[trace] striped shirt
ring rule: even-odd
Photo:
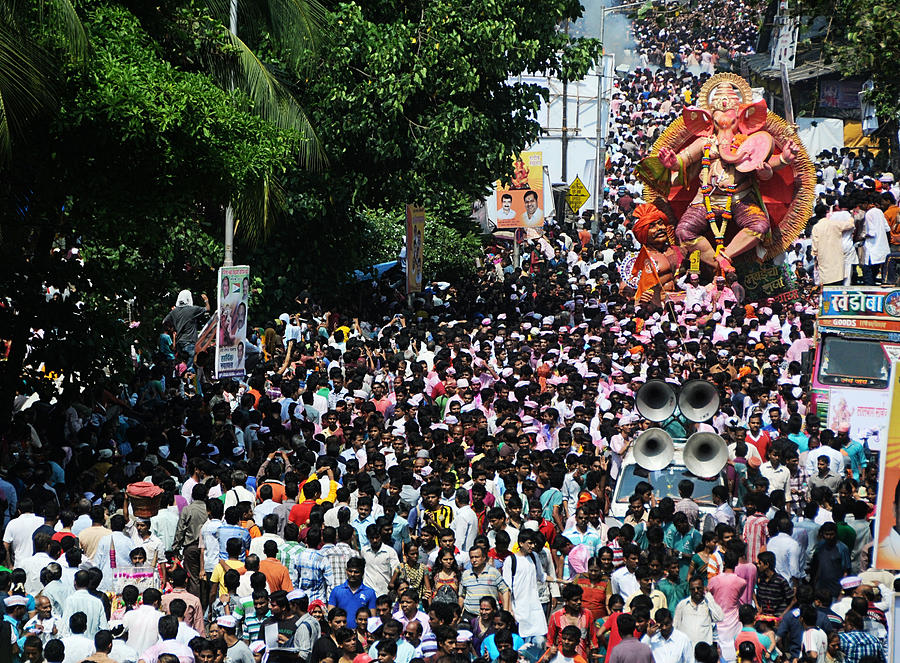
[[[780,617],[787,608],[794,594],[791,584],[780,574],[775,573],[768,580],[761,575],[757,576],[756,595],[759,603],[758,608],[762,614]]]
[[[276,558],[288,569],[291,581],[294,586],[298,586],[298,572],[297,567],[302,551],[306,549],[305,545],[296,541],[285,541],[279,548]]]
[[[574,545],[578,545],[582,544],[588,547],[592,556],[595,556],[602,545],[602,538],[600,532],[592,526],[588,525],[587,530],[582,532],[575,527],[571,527],[563,532],[563,536],[569,540]]]
[[[408,522],[410,526],[410,530],[419,534],[424,526],[431,524],[435,526],[438,530],[450,527],[453,519],[453,512],[452,508],[446,505],[439,505],[435,511],[428,511],[422,506],[411,511]]]
[[[257,616],[256,610],[252,608],[252,601],[251,604],[251,609],[244,614],[242,623],[243,635],[243,639],[248,642],[252,642],[258,640],[262,623],[271,616],[271,612],[267,610],[265,614],[261,617]]]
[[[806,504],[807,485],[809,477],[804,464],[798,465],[798,470],[796,474],[791,474],[789,480],[789,492],[786,496],[787,502],[796,504],[797,510],[802,511]]]
[[[755,564],[758,560],[758,555],[763,549],[767,542],[768,528],[768,520],[764,515],[756,513],[746,519],[743,531],[743,538],[747,546],[747,560]]]
[[[498,570],[493,565],[486,565],[480,574],[476,575],[474,571],[470,569],[463,571],[460,586],[460,594],[464,599],[463,611],[475,615],[479,614],[480,600],[487,595],[499,600],[499,593],[509,591],[509,587]]]

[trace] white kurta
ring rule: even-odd
[[[532,559],[518,555],[508,557],[503,564],[502,575],[504,580],[511,589],[512,595],[512,612],[519,625],[519,635],[524,638],[538,636],[547,636],[548,626],[538,594],[538,582],[544,580],[544,570],[532,552]],[[512,559],[516,557],[516,570],[514,578],[512,571]]]

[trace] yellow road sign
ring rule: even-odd
[[[578,176],[577,176],[570,186],[567,196],[567,203],[572,212],[576,214],[588,199],[590,195]]]

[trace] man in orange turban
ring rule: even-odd
[[[671,227],[664,212],[652,204],[641,204],[635,208],[632,214],[633,218],[632,232],[646,251],[646,256],[653,261],[655,268],[655,274],[663,291],[675,291],[676,279],[682,266],[685,261],[685,257],[679,248],[671,243],[670,236]],[[642,299],[654,302],[659,293],[642,293]],[[639,261],[644,259],[640,256]]]

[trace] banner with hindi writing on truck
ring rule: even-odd
[[[216,337],[216,375],[217,379],[243,377],[245,374],[245,364],[248,312],[250,288],[249,266],[235,266],[219,268],[217,305],[218,331]]]
[[[823,288],[818,324],[838,328],[852,334],[855,330],[863,333],[875,332],[893,341],[900,341],[900,290],[872,287],[852,288]]]

